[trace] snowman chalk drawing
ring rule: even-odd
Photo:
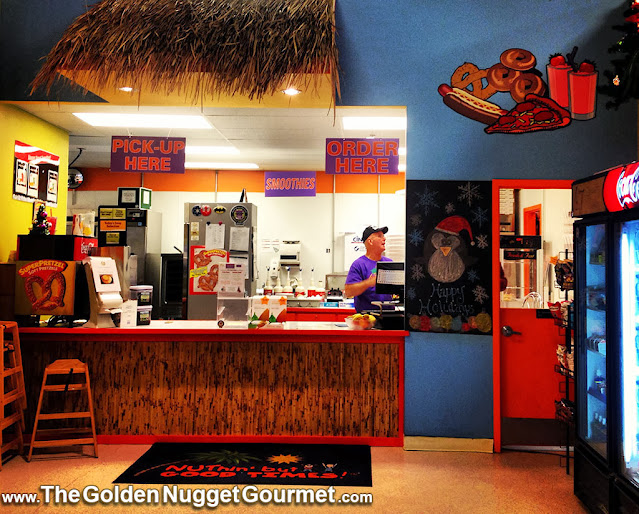
[[[439,223],[436,227],[430,238],[430,242],[435,249],[428,262],[428,271],[432,278],[440,282],[449,283],[456,281],[462,276],[466,268],[464,261],[460,255],[460,251],[465,250],[465,242],[459,235],[462,230],[466,230],[470,237],[472,246],[474,243],[471,228],[469,222],[462,216],[455,215],[446,218]]]

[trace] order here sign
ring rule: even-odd
[[[111,151],[111,172],[118,172],[176,173],[181,174],[185,173],[185,154],[186,138],[174,137],[116,136],[112,136]]]
[[[334,139],[326,138],[325,174],[398,174],[399,156],[399,138],[354,138],[348,139],[340,138]]]

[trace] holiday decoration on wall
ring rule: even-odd
[[[606,103],[606,107],[616,109],[631,98],[639,99],[639,75],[636,70],[639,59],[639,2],[632,1],[629,8],[623,14],[626,21],[621,25],[616,25],[612,28],[623,32],[623,36],[610,47],[608,52],[617,56],[611,62],[614,70],[607,70],[602,73],[608,82],[598,88],[600,92],[613,98]]]
[[[492,333],[492,302],[491,297],[492,279],[491,256],[491,182],[407,180],[407,206],[406,297],[405,306],[410,331],[480,334]]]
[[[507,134],[517,134],[558,129],[569,125],[572,119],[587,120],[596,117],[596,93],[598,73],[593,62],[586,60],[580,63],[575,61],[577,46],[565,57],[559,53],[551,55],[546,66],[546,76],[536,68],[538,62],[536,56],[528,50],[517,48],[510,48],[501,53],[498,63],[483,69],[472,63],[466,62],[455,69],[448,84],[439,85],[438,91],[446,106],[461,115],[487,125],[483,130],[488,134],[500,133]],[[499,102],[514,102],[514,107],[507,109],[487,99],[499,95],[503,99]]]

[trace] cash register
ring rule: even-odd
[[[404,302],[405,266],[404,262],[379,261],[377,265],[376,284],[375,289],[377,294],[389,294],[393,295],[393,300],[386,302],[372,302],[378,309],[367,311],[365,312],[375,315],[382,329],[400,330],[404,330]]]

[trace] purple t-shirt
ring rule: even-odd
[[[376,273],[377,263],[364,255],[353,262],[349,270],[345,283],[352,284],[361,282],[369,277],[372,273]],[[374,310],[379,308],[371,304],[372,301],[392,301],[392,295],[388,294],[379,294],[375,293],[375,287],[370,287],[361,294],[354,297],[354,307],[358,313],[364,310]],[[385,262],[393,260],[383,255],[380,260]]]

